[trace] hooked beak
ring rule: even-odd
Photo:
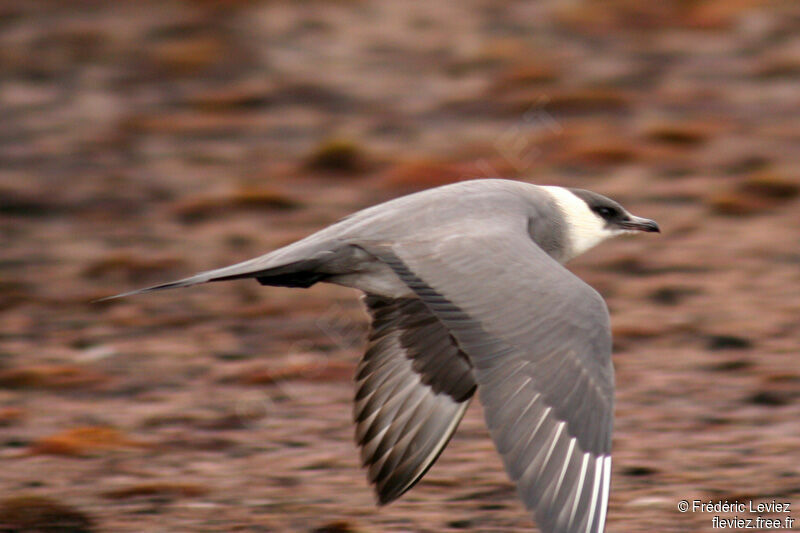
[[[631,215],[629,219],[619,222],[618,225],[622,228],[626,230],[649,232],[655,232],[660,233],[660,229],[657,223],[652,220]]]

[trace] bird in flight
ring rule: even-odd
[[[407,195],[358,212],[308,237],[260,257],[179,280],[119,295],[112,298],[215,281],[255,278],[261,285],[306,288],[323,281],[362,290],[371,321],[367,350],[356,368],[354,410],[357,442],[364,468],[381,504],[391,503],[413,487],[428,471],[450,440],[476,391],[483,406],[489,432],[520,497],[544,533],[601,533],[604,529],[610,482],[614,391],[614,372],[611,360],[612,341],[606,304],[598,293],[561,265],[610,237],[631,232],[660,232],[656,222],[632,215],[615,201],[587,190],[535,185],[512,180],[488,179],[461,182]]]

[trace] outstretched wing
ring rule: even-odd
[[[431,236],[430,240],[385,245],[363,244],[363,248],[392,267],[448,330],[471,361],[490,432],[510,477],[516,482],[521,499],[534,514],[540,528],[546,533],[603,532],[611,472],[610,450],[613,419],[613,369],[610,358],[611,342],[608,314],[604,301],[596,292],[542,251],[529,237],[525,228],[498,227],[470,228],[461,235]]]
[[[363,465],[368,467],[368,479],[374,484],[380,503],[385,504],[397,499],[419,481],[436,460],[458,426],[476,387],[468,359],[457,347],[444,326],[419,299],[390,299],[369,295],[364,299],[372,318],[368,348],[357,369],[354,414],[356,425],[356,441],[360,447]]]

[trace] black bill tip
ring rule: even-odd
[[[660,233],[660,227],[654,220],[648,220],[641,225],[641,230],[645,232],[651,232]]]
[[[647,219],[639,217],[631,216],[629,220],[626,220],[620,223],[620,226],[625,229],[629,230],[660,233],[660,226],[653,220]]]

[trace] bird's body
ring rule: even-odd
[[[317,265],[313,270],[320,277],[325,276],[325,281],[359,289],[366,293],[392,297],[412,296],[412,292],[385,264],[352,245],[367,242],[396,244],[413,241],[436,243],[438,233],[449,239],[472,234],[485,225],[530,218],[538,227],[532,229],[545,236],[539,245],[560,260],[568,253],[559,245],[564,228],[555,211],[556,206],[543,188],[515,181],[497,179],[468,181],[411,194],[359,211],[299,241],[249,261],[207,272],[169,284],[168,288],[193,285],[222,278],[253,277],[255,273],[304,262],[310,267],[310,263]],[[301,286],[313,280],[293,280],[287,278],[285,284]]]
[[[402,197],[358,212],[302,240],[255,259],[136,292],[189,286],[210,281],[255,278],[264,285],[306,287],[318,282],[334,283],[363,290],[372,323],[366,352],[357,369],[354,417],[362,460],[381,503],[389,503],[411,488],[428,470],[449,441],[477,389],[492,437],[522,498],[544,532],[602,532],[610,480],[610,450],[613,409],[613,373],[608,312],[600,295],[560,265],[610,236],[629,231],[659,231],[654,222],[632,216],[612,200],[587,191],[537,186],[509,180],[474,180],[441,187]]]

